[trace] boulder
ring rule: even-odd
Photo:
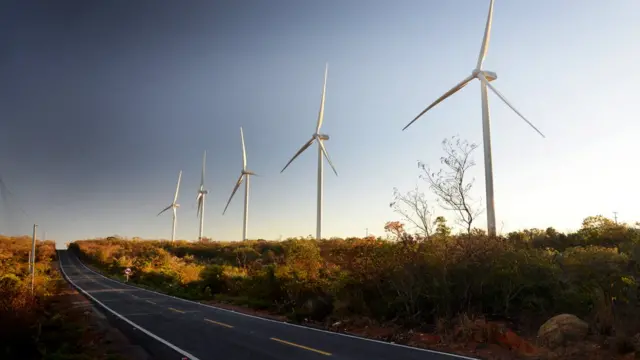
[[[569,342],[574,342],[584,340],[588,334],[589,326],[586,322],[574,315],[568,314],[561,314],[550,319],[541,326],[538,332],[538,339],[541,345],[548,347],[550,349],[554,349],[565,345]]]

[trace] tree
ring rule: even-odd
[[[395,238],[397,241],[401,240],[404,236],[405,235],[404,224],[398,221],[390,221],[385,224],[384,228],[385,232],[392,234]]]
[[[619,225],[613,220],[605,217],[601,215],[594,216],[589,216],[584,219],[582,223],[582,229],[588,231],[593,230],[597,231],[602,229],[618,227]]]
[[[618,224],[613,220],[600,215],[589,216],[584,219],[581,228],[578,232],[578,234],[586,244],[610,247],[618,246],[623,243],[627,242],[633,238],[634,231],[629,228],[627,224],[622,223]]]
[[[447,226],[446,219],[442,216],[438,216],[434,221],[433,225],[435,226],[435,234],[443,238],[449,236],[451,233],[451,228]]]
[[[473,223],[482,210],[474,201],[470,194],[475,179],[468,180],[468,170],[476,164],[471,157],[472,153],[478,146],[461,139],[454,135],[451,139],[445,138],[441,144],[446,155],[441,157],[440,161],[444,168],[435,173],[423,163],[419,161],[418,165],[423,171],[421,178],[427,182],[430,188],[438,198],[441,207],[446,210],[454,211],[457,217],[457,222],[464,227],[469,237],[471,236],[472,228]]]
[[[390,203],[390,207],[397,213],[401,215],[405,221],[415,226],[426,239],[428,240],[432,232],[432,212],[429,207],[425,194],[419,191],[418,186],[415,189],[404,194],[400,193],[398,189],[394,187],[394,201]]]

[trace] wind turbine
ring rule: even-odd
[[[484,156],[486,190],[487,224],[489,236],[496,236],[496,230],[492,162],[490,127],[490,120],[487,88],[494,92],[498,97],[539,134],[544,138],[545,136],[514,107],[490,82],[497,79],[496,72],[486,71],[482,68],[484,60],[488,50],[493,14],[494,0],[491,0],[482,44],[476,67],[471,74],[435,101],[419,114],[407,125],[402,129],[404,130],[412,124],[429,110],[447,98],[460,90],[474,79],[479,79],[481,86],[482,116],[483,122],[483,134]]]
[[[281,171],[281,173],[302,153],[316,141],[318,145],[318,162],[317,185],[317,222],[316,239],[321,240],[322,213],[323,189],[323,155],[324,155],[335,174],[338,175],[336,170],[332,163],[325,147],[322,141],[329,140],[329,136],[320,132],[323,120],[327,78],[328,70],[328,63],[325,69],[323,89],[321,98],[321,102],[318,117],[316,130],[309,141],[301,147],[293,157],[285,166]]]
[[[180,206],[177,202],[178,195],[181,178],[182,172],[180,170],[177,185],[173,201],[170,205],[165,208],[160,212],[159,212],[157,216],[170,209],[172,209],[173,213],[172,232],[172,236],[171,238],[172,244],[175,240],[176,217],[177,216],[176,211],[179,206]]]
[[[243,163],[241,173],[239,177],[228,201],[223,212],[223,216],[224,215],[234,195],[238,189],[244,179],[246,178],[245,187],[244,217],[243,222],[243,232],[242,239],[247,240],[248,213],[249,203],[250,175],[256,175],[254,172],[247,170],[247,160],[244,139],[243,130],[241,126],[240,128],[242,148],[242,159]]]
[[[206,158],[206,152],[205,150],[203,157],[202,169],[201,178],[201,183],[198,192],[197,199],[197,214],[200,218],[199,230],[198,235],[198,240],[202,240],[203,235],[204,217],[204,209],[205,197],[209,191],[204,189],[205,168]]]

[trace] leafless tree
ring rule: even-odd
[[[432,233],[432,228],[433,224],[431,220],[433,213],[430,208],[427,200],[425,194],[419,191],[418,186],[415,189],[404,194],[400,193],[398,189],[394,187],[394,201],[390,203],[390,206],[394,211],[402,216],[404,220],[411,224],[419,230],[420,234],[428,240]]]
[[[444,168],[435,173],[423,163],[419,161],[418,165],[423,171],[421,178],[427,181],[431,190],[435,193],[442,208],[456,213],[458,223],[465,228],[469,237],[472,233],[472,226],[475,219],[482,213],[482,209],[478,202],[474,201],[471,196],[471,192],[475,179],[469,180],[468,170],[473,167],[475,163],[471,156],[473,152],[478,146],[465,140],[461,140],[456,135],[451,138],[445,138],[442,143],[445,154],[440,160]]]

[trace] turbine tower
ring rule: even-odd
[[[205,150],[203,157],[201,179],[201,181],[197,197],[197,216],[199,216],[200,220],[198,236],[198,240],[202,241],[203,236],[204,218],[204,212],[205,196],[209,193],[204,187],[205,170],[206,156],[206,152]]]
[[[491,0],[483,40],[476,67],[471,74],[435,101],[414,118],[403,130],[407,128],[428,111],[447,98],[460,90],[474,79],[479,79],[481,87],[481,95],[483,127],[484,163],[485,170],[487,221],[488,236],[496,236],[496,225],[494,201],[494,194],[492,162],[490,126],[490,119],[487,87],[493,92],[508,106],[530,126],[543,137],[546,137],[514,107],[490,82],[497,79],[497,73],[483,70],[483,63],[487,53],[489,44],[494,4],[494,0]]]
[[[301,147],[293,157],[285,166],[281,171],[281,173],[303,152],[313,144],[314,140],[318,145],[318,162],[317,185],[317,220],[316,239],[321,240],[322,215],[323,197],[323,156],[326,158],[334,173],[338,175],[336,170],[331,161],[327,151],[323,143],[324,140],[329,140],[329,136],[320,132],[323,120],[327,78],[328,70],[328,63],[325,68],[324,81],[320,107],[317,122],[316,130],[309,141]]]
[[[240,128],[242,148],[242,168],[240,176],[237,181],[235,186],[227,203],[223,212],[223,216],[224,215],[234,195],[245,178],[246,178],[245,185],[244,217],[243,222],[243,229],[242,240],[247,240],[248,217],[249,201],[250,179],[250,175],[256,175],[254,172],[247,170],[247,160],[244,139],[243,130],[241,126]]]
[[[160,212],[159,212],[157,216],[170,209],[172,209],[173,213],[172,230],[172,236],[171,238],[172,244],[175,240],[176,218],[177,214],[176,212],[178,207],[180,206],[177,202],[178,195],[180,183],[181,179],[182,171],[180,171],[173,201],[170,205],[165,208]]]

